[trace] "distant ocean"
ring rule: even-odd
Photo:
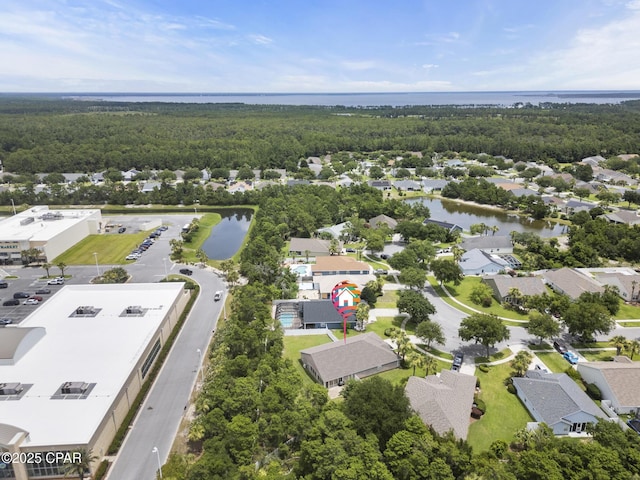
[[[512,92],[429,92],[407,93],[366,93],[300,94],[296,93],[238,94],[211,93],[195,94],[120,93],[116,94],[106,93],[83,93],[63,95],[63,98],[81,100],[99,100],[113,102],[154,102],[177,103],[237,103],[259,105],[299,105],[360,107],[429,105],[485,106],[490,105],[509,107],[517,104],[564,103],[614,104],[627,100],[640,99],[640,91],[516,91]]]

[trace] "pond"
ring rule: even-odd
[[[232,257],[240,248],[249,229],[253,213],[253,210],[244,208],[228,209],[221,211],[222,218],[220,222],[213,227],[210,235],[201,247],[210,259],[219,260],[224,260]]]
[[[566,226],[553,222],[542,220],[535,220],[522,216],[479,206],[456,202],[451,200],[426,197],[405,200],[409,203],[422,202],[429,208],[431,213],[430,218],[459,225],[468,232],[472,224],[484,223],[489,226],[499,226],[498,235],[507,235],[512,231],[535,233],[542,237],[554,237],[566,233]]]

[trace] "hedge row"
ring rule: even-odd
[[[102,480],[105,476],[110,465],[110,462],[107,460],[103,460],[100,464],[96,471],[94,475],[94,480]]]
[[[160,351],[153,367],[149,373],[134,401],[129,411],[125,417],[113,440],[108,449],[108,455],[115,455],[118,451],[129,429],[131,423],[135,417],[162,366],[193,305],[199,293],[199,286],[196,285],[177,323]]]

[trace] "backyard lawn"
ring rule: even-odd
[[[558,352],[541,353],[536,354],[539,359],[549,368],[551,372],[556,373],[560,373],[565,372],[570,365],[568,361],[563,358]]]
[[[331,342],[330,338],[326,335],[306,335],[302,336],[284,336],[284,349],[283,353],[284,357],[291,360],[303,381],[310,384],[315,383],[314,381],[303,368],[300,362],[300,351],[309,348]]]
[[[377,375],[382,378],[388,380],[395,385],[405,385],[409,377],[413,375],[413,368],[405,368],[407,369],[399,368],[378,374]],[[444,369],[446,370],[450,369],[451,365],[441,361],[437,360],[437,373]],[[425,370],[420,368],[416,368],[416,376],[425,377]]]
[[[487,374],[476,369],[476,375],[481,381],[481,392],[480,396],[485,402],[487,410],[480,420],[473,422],[470,426],[467,441],[476,451],[486,451],[493,441],[500,439],[509,443],[512,439],[515,432],[520,429],[525,427],[532,419],[528,412],[516,395],[508,392],[504,383],[507,378],[511,376],[511,367],[507,364],[491,366]]]
[[[640,319],[640,307],[638,306],[631,305],[621,302],[620,304],[620,308],[618,312],[614,318],[618,320],[636,319]]]
[[[149,232],[138,232],[140,233],[108,234],[90,235],[54,259],[51,263],[55,265],[62,262],[68,265],[81,265],[96,264],[96,259],[93,252],[97,253],[97,259],[100,264],[128,264],[133,262],[125,261],[125,257],[138,245],[146,238]]]
[[[376,301],[375,308],[396,308],[397,296],[397,291],[384,291],[382,296],[378,297]]]

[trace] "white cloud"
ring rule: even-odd
[[[341,66],[348,70],[357,71],[367,70],[372,69],[376,67],[376,63],[373,61],[342,61]]]
[[[631,0],[626,3],[626,7],[629,9],[634,10],[640,10],[640,0]]]
[[[436,64],[423,64],[422,67],[424,69],[432,69],[437,68],[440,66]]]
[[[260,45],[267,45],[272,43],[273,41],[274,40],[266,36],[258,34],[253,34],[248,36],[249,39],[254,43]]]

